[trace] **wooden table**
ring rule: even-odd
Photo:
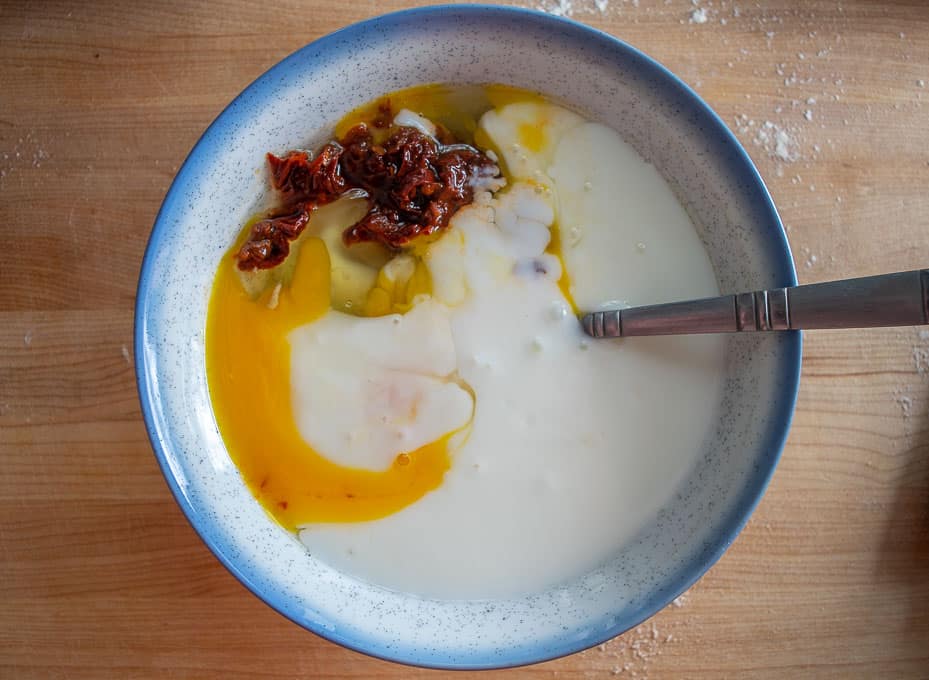
[[[294,49],[345,24],[403,6],[399,0],[183,3],[45,2],[0,4],[0,456],[0,676],[82,678],[174,677],[393,678],[430,675],[343,650],[291,624],[247,592],[204,547],[177,508],[157,468],[140,418],[131,356],[134,291],[143,250],[159,204],[185,154],[226,103],[258,75]],[[499,674],[511,678],[929,677],[929,337],[924,329],[822,332],[807,335],[798,410],[782,462],[752,521],[722,560],[687,595],[647,623],[601,647],[554,662]],[[690,83],[737,132],[765,176],[788,230],[802,282],[929,266],[929,6],[922,2],[805,2],[616,0],[547,5],[621,37],[660,60]],[[777,130],[788,147],[776,148]]]

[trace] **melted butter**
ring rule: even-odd
[[[565,261],[559,224],[557,220],[550,226],[551,238],[545,252],[558,258],[561,265],[561,275],[557,283],[560,290],[575,315],[580,315],[580,310],[575,301],[571,291],[571,281]]]
[[[321,317],[329,308],[329,257],[324,243],[315,237],[301,242],[290,283],[279,288],[276,308],[268,307],[274,291],[267,291],[254,301],[242,287],[232,256],[224,258],[217,272],[210,301],[206,338],[207,373],[214,413],[226,446],[250,490],[264,507],[281,525],[292,530],[303,524],[322,522],[356,522],[376,519],[395,513],[439,486],[450,465],[447,436],[412,452],[403,452],[386,472],[375,472],[336,465],[308,446],[296,429],[291,402],[288,331]]]

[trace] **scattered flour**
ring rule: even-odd
[[[546,2],[540,5],[536,8],[555,16],[571,17],[574,11],[573,2],[570,0],[556,0],[553,2]]]
[[[127,365],[131,365],[131,360],[129,351],[126,345],[122,345],[121,349],[121,353]]]
[[[623,676],[635,679],[648,677],[649,667],[654,658],[661,655],[664,646],[673,642],[675,638],[673,634],[662,634],[659,630],[657,624],[654,620],[637,627],[612,641],[603,647],[600,651],[612,656],[610,674],[614,676]]]
[[[912,349],[912,355],[915,369],[918,374],[923,375],[929,374],[929,342],[929,328],[919,328],[917,331],[917,340]]]
[[[804,265],[808,270],[818,263],[818,255],[810,253],[808,249],[804,249],[806,257]]]
[[[667,610],[648,621],[607,642],[580,653],[589,659],[597,669],[584,674],[584,677],[620,677],[635,680],[646,680],[653,671],[659,669],[651,667],[668,647],[686,638],[685,633],[690,624],[689,616],[682,612],[668,611],[674,608],[681,608],[687,603],[689,594],[685,593],[674,600]]]
[[[610,10],[610,0],[542,0],[534,8],[543,11],[554,16],[569,17],[573,17],[577,15],[596,15],[605,16]],[[634,0],[634,6],[638,6],[638,0]]]
[[[900,407],[904,419],[909,418],[912,411],[912,398],[909,396],[895,391],[895,400]]]
[[[695,24],[704,24],[708,21],[707,10],[699,7],[694,9],[691,13],[690,18],[690,23]]]
[[[929,347],[921,347],[917,346],[913,348],[913,357],[916,371],[920,374],[924,374],[929,372]]]
[[[754,145],[762,148],[769,154],[784,162],[795,162],[799,157],[798,144],[786,129],[770,121],[766,120],[756,131],[753,140]]]
[[[50,156],[40,143],[37,134],[31,131],[15,140],[10,140],[13,145],[9,150],[0,152],[0,180],[14,173],[30,167],[39,169]],[[0,142],[4,141],[1,137]]]

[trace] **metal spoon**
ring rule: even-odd
[[[582,315],[581,322],[586,333],[595,338],[638,336],[817,329],[884,327],[929,324],[929,269],[910,271],[687,301],[593,312]]]

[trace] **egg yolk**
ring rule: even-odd
[[[240,282],[231,253],[218,268],[211,297],[206,337],[207,371],[215,417],[228,450],[249,488],[266,510],[283,526],[291,530],[308,523],[365,521],[385,517],[413,503],[440,484],[450,465],[447,436],[414,451],[400,453],[390,468],[380,473],[336,465],[304,442],[296,426],[291,401],[289,331],[320,317],[330,308],[330,262],[325,244],[318,238],[306,238],[291,256],[297,259],[292,278],[276,291],[266,291],[257,299],[251,299]],[[399,292],[392,290],[384,295],[392,297]],[[409,290],[423,285],[419,280]],[[407,289],[398,297],[407,298]]]
[[[530,122],[520,124],[517,131],[519,141],[524,147],[533,152],[540,152],[546,145],[545,127],[546,121],[541,120],[539,121]]]

